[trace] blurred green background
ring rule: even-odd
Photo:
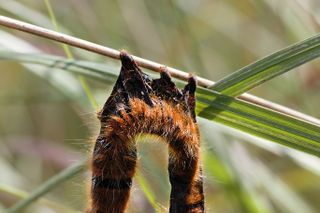
[[[240,0],[168,0],[164,1],[84,0],[52,0],[51,4],[61,31],[74,36],[116,49],[125,49],[132,54],[190,72],[215,81],[256,60],[291,44],[316,34],[320,29],[320,2],[316,0]],[[55,72],[49,68],[1,60],[0,93],[0,210],[11,206],[23,195],[23,191],[29,193],[46,180],[63,169],[89,156],[91,147],[100,125],[95,116],[97,110],[92,107],[79,82],[77,77],[64,72]],[[320,162],[318,158],[248,135],[216,123],[199,118],[202,140],[202,159],[204,164],[206,205],[207,212],[228,213],[266,212],[301,213],[320,212]],[[319,62],[316,60],[256,88],[251,93],[315,117],[320,118],[320,77]],[[135,181],[128,212],[165,212],[168,207],[170,187],[166,170],[167,158],[166,146],[151,137],[138,139],[139,168],[148,185],[152,197],[159,207],[155,209],[149,202],[140,186]],[[85,209],[87,180],[91,177],[88,171],[58,186],[44,197],[45,201],[36,202],[24,212],[80,212]],[[37,53],[42,52],[54,55],[66,56],[60,44],[38,37],[0,27],[0,49],[7,49],[27,53]],[[40,0],[0,0],[0,14],[15,18],[54,30],[45,2]],[[78,49],[70,48],[76,59],[107,63],[120,70],[120,62]],[[99,105],[104,103],[113,85],[106,85],[100,82],[88,79],[90,87]]]

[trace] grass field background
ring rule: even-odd
[[[320,3],[316,0],[253,1],[249,0],[236,1],[210,0],[193,1],[189,0],[148,1],[100,0],[93,1],[79,0],[51,0],[51,8],[58,26],[54,25],[52,15],[48,9],[48,1],[20,0],[0,0],[0,14],[68,34],[116,49],[124,49],[132,54],[192,73],[211,80],[217,81],[236,70],[289,45],[317,34],[320,29]],[[0,212],[26,197],[48,179],[68,167],[87,158],[99,129],[99,124],[96,118],[97,108],[93,107],[77,75],[55,69],[57,67],[26,63],[19,63],[19,59],[7,60],[2,59],[0,65]],[[199,118],[202,140],[202,154],[207,212],[228,213],[253,213],[258,212],[309,213],[318,212],[320,208],[320,158],[242,132],[219,123]],[[170,188],[167,171],[167,147],[154,137],[138,138],[139,162],[139,175],[134,183],[128,212],[165,212],[168,207]],[[249,91],[250,93],[315,117],[320,118],[320,78],[319,61],[315,60],[280,76]],[[89,170],[85,169],[33,203],[23,212],[82,212],[86,205]],[[59,43],[24,33],[0,27],[0,50],[34,54],[47,54],[71,58]],[[71,47],[70,51],[73,58],[103,64],[112,71],[120,69],[121,62]],[[99,107],[103,105],[113,85],[90,77],[84,77]]]

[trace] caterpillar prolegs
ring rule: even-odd
[[[170,213],[193,213],[204,212],[204,202],[202,174],[199,158],[200,141],[198,128],[195,115],[195,98],[196,82],[194,77],[190,77],[188,83],[183,90],[177,88],[164,68],[162,70],[160,79],[152,80],[149,76],[142,72],[131,56],[122,50],[120,56],[122,64],[120,73],[112,92],[101,111],[97,114],[101,124],[101,128],[94,147],[91,165],[92,169],[92,176],[90,202],[87,213],[120,213],[125,211],[128,201],[133,177],[135,173],[137,154],[135,143],[135,137],[139,134],[154,134],[160,136],[167,142],[169,149],[169,180],[171,185],[170,204]]]

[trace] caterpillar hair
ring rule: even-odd
[[[187,85],[181,90],[176,87],[166,69],[162,67],[161,78],[152,80],[148,75],[142,72],[132,57],[122,50],[120,56],[122,64],[121,71],[109,98],[98,115],[101,125],[100,133],[96,140],[91,161],[92,176],[89,207],[86,213],[123,213],[127,207],[133,177],[135,173],[137,154],[135,142],[135,137],[140,134],[154,134],[162,137],[169,147],[169,180],[171,185],[170,204],[170,213],[204,213],[204,199],[202,173],[199,159],[200,137],[195,115],[195,99],[196,81],[194,77],[190,77]]]

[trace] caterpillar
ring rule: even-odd
[[[169,154],[168,168],[171,187],[169,213],[204,213],[204,200],[202,171],[200,163],[200,137],[195,114],[195,101],[196,79],[192,76],[188,78],[188,83],[183,90],[178,89],[165,68],[161,68],[160,78],[152,80],[147,74],[143,73],[131,56],[124,51],[120,51],[120,57],[122,65],[120,73],[110,96],[98,114],[98,118],[101,123],[101,128],[93,149],[91,164],[92,174],[89,206],[86,213],[123,213],[127,207],[133,178],[135,171],[137,159],[137,152],[135,142],[135,137],[140,134],[153,134],[161,137],[168,144]]]

